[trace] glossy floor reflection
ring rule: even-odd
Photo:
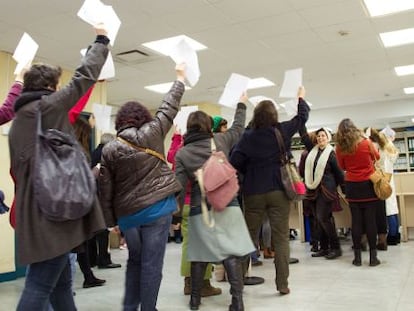
[[[368,267],[368,252],[363,253],[363,265],[355,268],[351,263],[353,257],[350,241],[342,242],[343,256],[335,260],[329,261],[323,258],[310,258],[309,244],[296,241],[291,241],[291,256],[299,258],[300,263],[291,265],[290,276],[290,284],[291,294],[284,296],[277,294],[274,283],[274,270],[272,260],[266,259],[262,266],[254,267],[252,274],[266,279],[264,285],[246,286],[244,292],[245,309],[257,311],[271,310],[314,311],[359,311],[395,310],[402,311],[414,310],[413,290],[414,286],[414,241],[390,247],[387,252],[379,252],[378,257],[383,263],[376,267]],[[123,265],[121,269],[94,270],[95,276],[108,280],[104,286],[86,289],[82,288],[83,277],[78,269],[75,281],[76,303],[78,310],[105,311],[122,310],[121,304],[123,295],[125,268],[127,250],[113,249],[112,253],[113,261]],[[181,248],[180,244],[168,243],[164,267],[164,276],[159,294],[158,311],[181,310],[189,310],[188,305],[189,297],[183,295],[183,279],[179,275]],[[0,310],[15,310],[23,286],[24,278],[10,282],[0,283]],[[227,310],[230,299],[228,283],[213,283],[223,289],[222,295],[202,299],[201,311],[212,311]]]

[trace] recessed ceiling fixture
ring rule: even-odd
[[[158,52],[167,56],[169,56],[171,51],[173,47],[179,43],[183,39],[196,51],[207,49],[207,47],[199,42],[185,35],[181,35],[177,36],[149,42],[143,43],[142,45],[148,48]]]
[[[364,0],[365,5],[371,17],[374,17],[383,15],[396,13],[407,10],[414,9],[414,0]]]
[[[404,88],[404,93],[407,94],[414,94],[414,87],[407,87],[409,88]]]
[[[174,82],[169,82],[165,83],[146,86],[144,88],[150,91],[158,93],[165,94],[169,91],[173,83]],[[190,90],[191,88],[192,87],[185,86],[185,90]]]
[[[398,76],[403,76],[407,75],[414,74],[414,64],[411,65],[401,66],[399,66],[394,68],[395,71]]]
[[[405,29],[394,31],[384,33],[380,33],[380,37],[385,47],[390,47],[403,45],[407,44],[414,43],[414,28],[407,28],[409,29]]]
[[[261,78],[250,79],[249,83],[247,88],[250,89],[262,88],[265,87],[274,86],[275,84],[271,81],[263,77],[259,77]]]

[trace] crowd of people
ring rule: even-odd
[[[76,252],[84,278],[83,288],[101,286],[106,282],[92,274],[91,266],[102,268],[116,268],[122,266],[112,262],[108,249],[108,229],[121,230],[128,246],[123,310],[156,310],[169,231],[172,223],[181,230],[183,240],[181,274],[184,279],[184,294],[190,296],[189,304],[190,310],[199,310],[202,297],[222,294],[222,290],[211,285],[212,265],[223,264],[230,287],[229,311],[244,311],[243,289],[247,263],[255,247],[261,226],[265,222],[271,230],[266,242],[266,257],[274,260],[276,291],[283,295],[290,294],[289,279],[290,247],[289,212],[292,203],[286,194],[281,178],[281,160],[286,152],[290,158],[292,137],[298,132],[306,148],[300,165],[307,191],[305,202],[314,219],[312,229],[313,257],[323,257],[331,261],[341,256],[342,252],[333,216],[334,205],[338,202],[338,186],[345,193],[352,215],[353,266],[361,266],[363,236],[367,237],[369,248],[369,266],[380,265],[376,249],[386,250],[387,246],[398,243],[398,212],[395,195],[384,201],[377,198],[370,178],[377,160],[385,171],[392,173],[392,166],[398,154],[388,134],[371,129],[367,135],[348,119],[340,121],[335,138],[336,146],[332,146],[332,132],[323,127],[310,134],[305,126],[311,110],[305,99],[305,88],[299,87],[297,97],[297,114],[288,121],[280,121],[273,101],[263,100],[255,106],[252,119],[246,124],[247,94],[241,94],[231,126],[224,118],[196,110],[189,115],[185,135],[176,130],[172,138],[172,145],[165,160],[164,140],[171,129],[185,91],[186,65],[176,65],[176,79],[153,116],[143,103],[129,101],[120,107],[115,120],[116,135],[104,134],[97,148],[91,153],[90,137],[91,127],[88,121],[79,116],[96,82],[107,55],[109,41],[105,29],[96,26],[96,37],[68,85],[58,90],[61,68],[43,64],[34,64],[22,76],[18,76],[0,110],[0,124],[13,120],[9,135],[11,171],[15,184],[15,198],[11,220],[16,230],[18,257],[21,264],[28,265],[25,284],[17,310],[76,310],[72,286],[74,256]],[[71,221],[59,222],[48,219],[37,206],[34,196],[32,159],[35,155],[37,111],[42,113],[43,128],[55,129],[76,137],[96,175],[97,191],[90,211],[85,215]],[[194,173],[208,161],[212,151],[221,151],[238,173],[240,189],[222,212],[215,212],[207,200],[208,212],[214,219],[214,231],[206,223],[206,212],[203,208],[204,188]]]

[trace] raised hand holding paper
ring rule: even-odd
[[[200,72],[197,54],[193,48],[187,43],[185,39],[183,39],[178,42],[178,44],[173,47],[169,55],[173,60],[176,64],[185,63],[186,65],[186,78],[192,88],[198,81],[200,76]]]
[[[14,72],[15,75],[19,74],[25,67],[29,67],[35,56],[39,46],[27,33],[24,33],[19,42],[12,57],[18,63]]]
[[[93,106],[93,113],[95,117],[97,129],[103,131],[101,132],[106,132],[110,130],[110,126],[111,122],[110,122],[112,107],[110,106],[94,103]]]
[[[186,134],[187,122],[188,117],[191,112],[198,111],[198,106],[184,106],[186,107],[181,107],[180,111],[177,114],[173,121],[173,122],[177,127],[182,135]]]
[[[232,73],[229,79],[226,84],[224,91],[219,100],[219,104],[230,107],[235,107],[238,102],[240,97],[247,89],[250,78],[236,73]]]
[[[285,71],[284,79],[281,90],[280,89],[279,97],[284,98],[296,98],[297,96],[297,92],[299,87],[303,85],[302,82],[302,76],[303,72],[302,68],[297,68],[299,69],[294,69]]]
[[[99,0],[86,0],[80,9],[77,14],[79,18],[90,24],[94,26],[100,23],[103,23],[108,33],[108,37],[110,40],[110,44],[113,46],[118,32],[121,24],[121,22],[112,7],[112,6],[105,5]]]

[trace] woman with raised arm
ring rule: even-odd
[[[232,152],[230,159],[231,164],[244,175],[242,186],[246,221],[252,240],[256,239],[265,214],[267,214],[270,222],[275,253],[274,261],[276,273],[276,289],[282,294],[288,294],[290,290],[288,284],[290,254],[289,245],[289,215],[291,203],[285,193],[282,185],[280,172],[282,155],[282,150],[286,150],[289,156],[292,136],[307,122],[309,114],[309,107],[303,98],[305,94],[304,87],[299,87],[298,95],[297,115],[288,121],[279,122],[277,110],[273,102],[269,100],[262,101],[255,107],[253,117],[249,128],[244,133]],[[279,145],[277,135],[280,135],[283,141],[284,147]]]
[[[218,151],[222,151],[227,156],[233,146],[239,139],[243,130],[246,117],[246,104],[247,98],[244,94],[239,102],[236,110],[233,124],[227,131],[212,133],[213,122],[212,118],[204,112],[200,111],[193,112],[189,115],[187,123],[187,133],[184,138],[184,145],[178,152],[176,156],[176,174],[178,181],[185,187],[189,181],[191,186],[190,213],[188,223],[188,244],[187,257],[191,264],[191,296],[189,305],[191,310],[198,310],[201,302],[201,289],[203,285],[203,280],[208,263],[215,262],[223,262],[228,278],[232,300],[228,310],[235,311],[244,311],[243,297],[243,281],[242,258],[252,252],[255,248],[249,236],[236,196],[223,211],[214,213],[215,224],[214,228],[208,227],[203,221],[201,202],[201,192],[199,184],[194,174],[207,161],[211,154],[213,141]],[[183,187],[179,197],[180,205],[184,204],[185,190]]]
[[[177,210],[175,194],[181,190],[181,185],[176,181],[174,173],[164,159],[164,139],[173,124],[173,120],[177,114],[184,91],[185,65],[181,64],[176,66],[176,80],[169,91],[165,96],[154,117],[150,113],[146,107],[135,101],[126,102],[118,111],[115,122],[115,128],[117,132],[117,139],[110,142],[103,147],[99,180],[98,184],[102,208],[109,227],[119,226],[125,236],[129,253],[126,272],[125,293],[123,304],[123,311],[150,310],[155,310],[162,277],[162,271],[166,245],[173,213]]]
[[[97,199],[93,205],[91,211],[86,215],[76,220],[64,222],[56,222],[49,220],[35,204],[32,169],[32,159],[35,153],[35,148],[37,117],[38,110],[41,110],[43,128],[56,129],[69,134],[73,134],[73,130],[68,118],[68,112],[97,80],[108,53],[107,46],[109,42],[105,30],[97,26],[95,30],[97,35],[95,42],[91,45],[68,85],[57,91],[57,87],[61,73],[60,68],[44,64],[34,64],[24,75],[24,87],[21,95],[15,104],[15,118],[9,133],[9,141],[11,165],[11,173],[15,178],[17,186],[15,190],[16,233],[18,249],[18,257],[21,264],[30,264],[30,269],[27,275],[24,289],[16,310],[46,310],[49,300],[55,310],[76,310],[71,287],[71,274],[69,262],[69,252],[91,237],[98,231],[105,228],[104,220]]]

